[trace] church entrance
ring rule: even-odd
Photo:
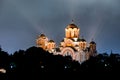
[[[72,49],[73,48],[67,47],[63,49],[61,53],[63,56],[72,56],[70,57],[74,58],[74,50]]]

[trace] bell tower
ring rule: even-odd
[[[93,41],[91,41],[89,46],[90,50],[90,55],[93,56],[95,55],[97,51],[96,50],[96,43]]]

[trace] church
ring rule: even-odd
[[[54,53],[52,54],[56,55],[71,56],[72,59],[79,62],[80,64],[85,61],[89,59],[91,55],[92,56],[96,56],[97,55],[96,44],[93,40],[90,43],[89,41],[89,46],[87,46],[87,43],[85,39],[80,37],[80,29],[77,25],[72,22],[70,25],[69,23],[65,29],[65,36],[64,38],[60,43],[59,47],[56,47],[56,43],[52,40],[49,40],[46,35],[42,34],[37,37],[36,42],[37,47],[41,47],[42,48],[50,53]]]

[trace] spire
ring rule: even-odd
[[[85,41],[83,34],[81,37],[81,41],[86,42],[86,39]]]
[[[92,37],[91,41],[95,40],[93,39]]]
[[[81,38],[84,39],[84,36],[82,34]]]
[[[72,18],[72,23],[73,25],[74,21]]]
[[[96,44],[93,39],[93,37],[90,43],[91,44],[95,44],[96,46]]]

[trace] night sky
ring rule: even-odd
[[[60,41],[64,38],[65,34],[65,30],[66,26],[72,22],[73,19],[75,23],[80,29],[80,35],[85,37],[83,38],[85,38],[87,42],[90,42],[92,38],[97,44],[97,49],[99,53],[101,53],[105,52],[110,53],[111,49],[114,53],[120,53],[120,0],[0,0],[0,44],[3,50],[10,53],[11,54],[20,49],[25,50],[28,48],[36,45],[35,41],[37,37],[39,34],[44,33],[49,38],[54,40],[57,44],[58,45]]]

